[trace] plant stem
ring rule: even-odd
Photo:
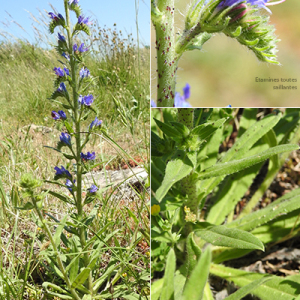
[[[175,51],[175,43],[174,20],[175,9],[173,0],[152,0],[151,4],[152,6],[152,21],[156,31],[157,66],[157,107],[174,107],[175,89],[175,78],[178,62],[178,58]]]
[[[77,63],[74,56],[71,55],[73,51],[73,47],[72,36],[70,26],[71,25],[70,20],[68,2],[67,0],[64,0],[65,10],[66,12],[67,30],[70,57],[71,73],[72,82],[73,100],[74,112],[75,128],[76,150],[76,156],[75,156],[77,168],[76,173],[77,184],[76,199],[76,203],[78,218],[78,222],[82,221],[83,217],[82,188],[82,165],[81,158],[80,154],[82,149],[81,144],[81,110],[78,103],[78,97],[77,72]],[[80,225],[79,232],[81,247],[84,248],[86,244],[86,230],[84,226]],[[87,252],[84,255],[84,264],[86,268],[89,263],[89,256]],[[90,271],[89,278],[89,288],[92,294],[92,277]]]

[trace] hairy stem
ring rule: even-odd
[[[175,52],[175,43],[174,20],[175,9],[174,4],[174,0],[152,0],[152,21],[155,28],[156,34],[157,65],[157,107],[174,107],[175,89],[175,79],[178,62],[178,58]]]

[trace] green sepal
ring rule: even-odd
[[[81,31],[85,32],[89,37],[90,35],[90,29],[86,24],[82,23],[81,24],[77,23],[76,24],[73,31],[73,37],[76,33],[77,35],[77,32]]]

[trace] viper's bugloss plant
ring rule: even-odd
[[[206,42],[212,38],[215,33],[222,33],[231,38],[235,39],[242,45],[246,46],[260,61],[275,64],[279,64],[276,53],[278,40],[274,33],[274,26],[269,24],[269,17],[260,11],[265,10],[270,13],[268,6],[281,3],[285,1],[272,2],[268,0],[192,0],[188,10],[185,16],[185,27],[180,34],[174,31],[175,0],[151,0],[151,18],[155,29],[156,35],[155,47],[157,52],[157,67],[156,71],[157,83],[157,107],[176,107],[175,98],[176,73],[178,68],[178,63],[181,57],[184,52],[196,49],[201,50]]]
[[[114,227],[114,221],[110,218],[106,218],[100,229],[92,225],[100,215],[104,191],[99,189],[95,181],[87,187],[83,183],[83,176],[97,166],[94,161],[98,158],[97,153],[84,150],[92,135],[103,135],[109,140],[103,121],[98,119],[98,113],[95,105],[96,97],[88,93],[88,89],[95,79],[85,65],[85,59],[89,52],[89,47],[82,42],[78,46],[75,42],[75,36],[78,41],[82,34],[90,35],[91,18],[83,16],[78,0],[69,1],[64,0],[65,15],[49,12],[50,21],[49,30],[53,35],[55,30],[59,30],[56,50],[64,59],[58,60],[61,65],[53,68],[55,76],[54,81],[54,90],[49,99],[65,109],[51,112],[52,118],[61,125],[62,131],[59,136],[56,147],[47,147],[59,153],[65,161],[59,166],[53,166],[53,180],[45,180],[45,183],[55,185],[56,189],[46,188],[40,192],[42,182],[27,174],[21,177],[22,199],[29,198],[29,201],[20,209],[27,210],[34,209],[38,217],[36,221],[41,231],[49,240],[49,245],[39,253],[47,267],[47,279],[42,285],[48,297],[63,299],[104,299],[118,297],[141,299],[148,299],[149,289],[149,272],[139,264],[147,265],[146,256],[136,254],[135,247],[144,237],[149,239],[149,226],[145,227],[147,221],[139,210],[141,223],[133,212],[128,212],[137,226],[131,226],[133,238],[127,248],[121,246],[116,236],[119,230]],[[70,207],[71,214],[63,214],[63,217],[53,215],[46,206],[45,199],[48,195],[52,195]],[[125,270],[130,275],[130,279],[142,283],[139,287],[130,288],[131,284],[127,282],[122,286],[113,288],[120,279]],[[70,23],[70,12],[76,13],[77,21],[74,26]],[[110,260],[106,260],[108,252],[114,257]],[[107,228],[114,228],[110,232],[106,233]],[[100,261],[105,255],[105,262]],[[67,195],[64,190],[70,191]]]
[[[244,109],[242,114],[231,108],[218,109],[166,108],[164,109],[152,109],[151,156],[151,185],[153,196],[151,200],[151,242],[152,276],[153,282],[151,290],[152,300],[187,299],[214,299],[214,287],[212,279],[216,276],[233,283],[241,288],[225,299],[241,299],[249,293],[253,294],[263,300],[276,299],[295,299],[299,293],[300,283],[300,275],[282,277],[239,270],[231,267],[225,267],[223,263],[244,256],[252,251],[257,250],[252,255],[258,255],[268,247],[296,236],[300,230],[300,188],[295,189],[260,209],[255,208],[292,151],[299,150],[300,130],[300,109],[286,109],[284,113],[274,109],[258,120],[258,109]],[[260,185],[242,209],[238,204],[244,196],[261,169],[265,170],[266,176],[260,180]]]

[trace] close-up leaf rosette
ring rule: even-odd
[[[273,25],[269,23],[269,16],[271,12],[268,6],[282,3],[284,0],[276,2],[272,2],[268,0],[193,0],[190,5],[185,16],[185,26],[182,32],[175,33],[174,28],[174,21],[175,7],[174,0],[152,0],[152,20],[156,33],[157,67],[157,107],[166,107],[179,106],[175,104],[175,86],[176,74],[178,67],[178,62],[184,52],[196,49],[201,50],[204,44],[209,40],[217,33],[222,33],[229,37],[234,39],[242,45],[247,47],[260,61],[275,64],[279,64],[277,57],[277,42],[279,41],[275,34],[275,29]]]

